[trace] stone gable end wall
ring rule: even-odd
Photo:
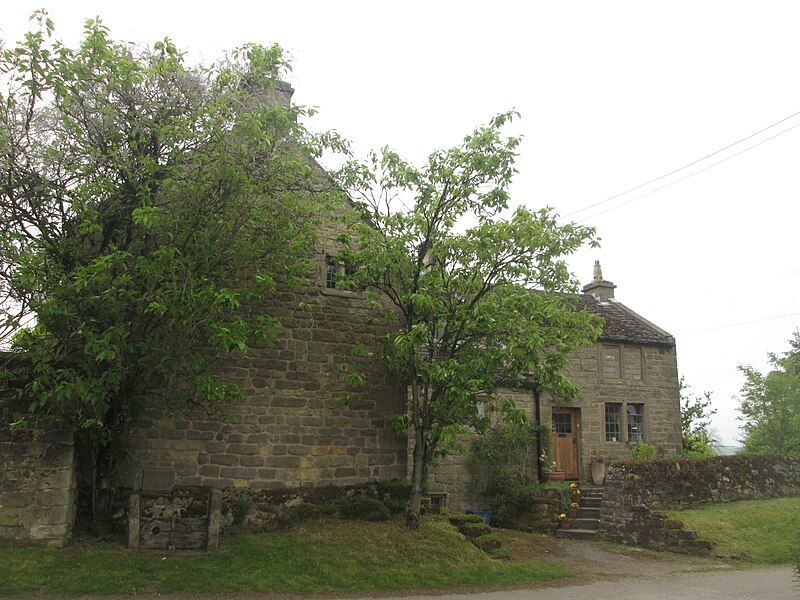
[[[390,430],[391,419],[404,409],[404,391],[391,380],[385,366],[380,362],[378,348],[369,346],[380,326],[371,323],[374,310],[362,295],[324,288],[324,253],[335,253],[338,225],[330,221],[322,225],[320,246],[314,258],[318,270],[311,285],[299,290],[283,290],[271,297],[264,311],[279,318],[284,327],[280,341],[275,348],[252,349],[245,355],[233,355],[219,362],[219,370],[241,387],[245,399],[225,408],[226,417],[196,414],[172,420],[155,400],[135,427],[131,437],[132,459],[125,483],[134,487],[168,489],[173,485],[198,485],[226,488],[273,489],[355,484],[406,477],[406,440]],[[345,389],[345,363],[358,343],[376,354],[366,369],[367,383],[356,390]],[[346,407],[340,400],[346,391],[354,400]]]

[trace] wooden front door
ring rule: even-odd
[[[564,472],[566,479],[579,479],[579,424],[580,408],[561,408],[553,407],[552,412],[552,435],[551,458]]]

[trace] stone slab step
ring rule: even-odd
[[[600,515],[601,509],[597,507],[586,507],[582,504],[577,510],[576,516],[579,518],[600,519]]]
[[[587,518],[581,518],[578,517],[570,519],[571,527],[578,529],[595,530],[595,531],[599,530],[599,519]]]
[[[581,507],[592,508],[600,508],[602,504],[602,498],[582,497],[580,505]]]
[[[586,540],[592,540],[599,539],[599,532],[595,530],[572,528],[567,529],[559,529],[557,532],[557,536],[562,538]]]

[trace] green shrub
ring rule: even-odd
[[[408,506],[408,501],[394,498],[389,498],[383,502],[391,514],[399,514],[403,513],[407,510]]]
[[[251,502],[246,499],[236,498],[231,500],[231,505],[233,520],[234,524],[240,524],[251,511]]]
[[[460,527],[465,524],[472,523],[484,523],[483,518],[478,515],[462,513],[463,514],[457,514],[449,517],[449,522],[456,527]]]
[[[542,497],[544,489],[554,489],[558,491],[562,510],[568,506],[571,500],[571,491],[568,484],[556,482],[550,482],[543,484],[514,478],[510,478],[505,480],[496,482],[488,491],[492,498],[490,507],[494,522],[501,526],[511,526],[515,518],[531,506],[536,499]]]
[[[655,445],[644,442],[636,442],[631,449],[631,455],[632,459],[642,461],[656,459],[657,454]]]
[[[337,509],[335,505],[330,503],[322,504],[316,505],[319,515],[324,516],[330,516],[336,513]]]
[[[338,507],[343,517],[353,519],[373,521],[386,520],[390,517],[389,511],[384,503],[378,499],[374,498],[341,498],[338,503]]]
[[[395,500],[407,501],[410,496],[410,491],[411,487],[409,482],[398,479],[393,479],[386,481],[378,482],[376,488],[380,497]]]
[[[479,523],[465,523],[459,526],[459,531],[468,538],[477,538],[491,533],[491,527],[482,521]]]
[[[477,537],[471,539],[472,544],[484,551],[495,551],[499,549],[501,545],[501,540],[496,533],[490,533]],[[490,552],[497,557],[499,557],[496,552]]]
[[[522,414],[520,420],[503,420],[486,430],[482,436],[474,440],[471,457],[474,474],[472,487],[475,493],[482,495],[499,483],[511,479],[530,480],[536,476],[537,457],[536,446],[537,437],[541,436],[542,450],[545,455],[549,452],[550,430],[545,426],[538,426]]]
[[[262,502],[257,505],[257,509],[263,512],[273,512],[278,507],[274,504],[273,504],[266,502]]]
[[[320,514],[320,507],[314,504],[304,502],[292,508],[295,517],[298,521],[319,516]]]

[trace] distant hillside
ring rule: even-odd
[[[741,451],[742,447],[738,445],[715,445],[714,448],[718,454],[724,456],[729,455],[733,455]]]

